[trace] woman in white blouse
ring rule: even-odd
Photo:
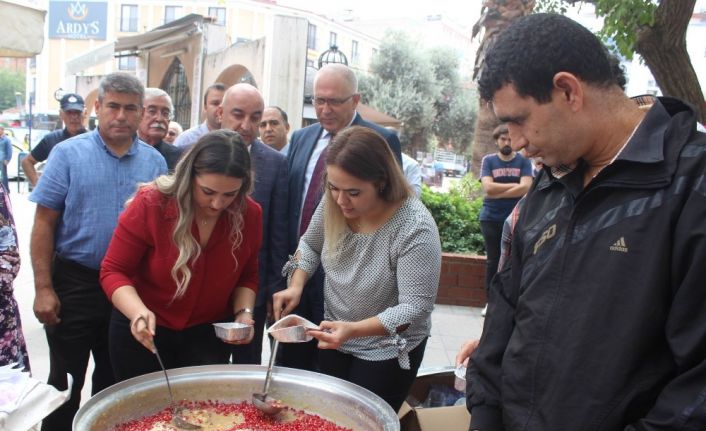
[[[283,270],[289,277],[289,288],[274,295],[273,304],[276,319],[291,312],[298,303],[307,280],[321,263],[325,273],[324,297],[325,303],[325,319],[320,326],[322,331],[310,331],[311,335],[319,340],[319,364],[322,372],[353,382],[370,390],[386,400],[396,412],[404,400],[420,366],[431,327],[431,315],[438,287],[441,262],[441,250],[437,226],[425,206],[415,197],[385,140],[371,129],[353,126],[337,134],[327,149],[326,160],[325,194],[298,246],[297,252]]]

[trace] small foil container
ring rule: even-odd
[[[242,340],[248,338],[254,331],[254,326],[236,322],[227,322],[225,323],[214,323],[215,332],[218,338],[229,342]]]
[[[318,326],[306,319],[297,315],[291,314],[279,320],[270,326],[267,331],[273,338],[283,343],[295,343],[308,342],[314,338],[305,331],[308,329],[320,330]]]
[[[454,382],[454,388],[457,390],[465,393],[466,387],[466,373],[467,369],[464,365],[459,365],[454,372],[455,377]]]

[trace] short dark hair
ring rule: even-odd
[[[599,39],[587,29],[574,21],[561,15],[540,13],[519,18],[499,35],[486,54],[484,64],[479,81],[480,96],[485,100],[492,100],[494,93],[507,84],[512,84],[520,96],[533,98],[540,103],[550,102],[554,76],[560,72],[570,72],[585,82],[606,87],[616,83],[608,56],[608,52]]]
[[[289,124],[288,121],[288,117],[286,112],[281,108],[273,105],[274,106],[268,106],[268,108],[278,110],[282,118],[283,122],[287,125]]]
[[[214,83],[207,87],[205,92],[204,95],[203,102],[205,106],[207,103],[208,95],[211,90],[215,90],[223,92],[225,92],[226,88],[224,84],[222,83]]]
[[[625,71],[618,56],[614,54],[609,54],[609,60],[616,84],[624,91],[626,90],[627,80],[626,76]]]
[[[503,124],[498,125],[493,131],[492,135],[494,140],[497,140],[501,135],[505,135],[508,134],[509,136],[509,130],[506,124],[502,123]]]

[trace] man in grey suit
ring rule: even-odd
[[[264,108],[264,102],[261,94],[253,85],[242,83],[233,86],[226,90],[218,113],[222,128],[237,131],[249,149],[255,179],[252,197],[262,207],[263,223],[263,237],[262,246],[259,256],[259,272],[260,280],[255,310],[251,310],[255,324],[255,335],[252,342],[247,345],[233,346],[233,363],[245,363],[260,364],[262,340],[267,313],[267,303],[271,301],[273,293],[286,287],[284,279],[281,275],[281,270],[287,259],[288,247],[288,177],[287,160],[285,156],[258,140],[258,128]]]
[[[396,157],[401,168],[402,164],[400,143],[396,133],[364,120],[356,111],[361,96],[358,92],[357,79],[354,72],[343,64],[328,64],[317,72],[314,82],[314,97],[313,101],[319,122],[294,132],[290,141],[288,156],[289,168],[289,221],[291,252],[295,250],[300,237],[305,232],[312,214],[323,193],[320,171],[323,164],[319,159],[325,159],[325,151],[332,137],[338,132],[351,125],[357,125],[367,127],[376,131],[385,139]],[[306,286],[299,305],[293,312],[318,324],[323,318],[323,273],[320,268],[310,279]],[[279,365],[302,369],[317,370],[316,359],[317,355],[316,342],[313,340],[308,343],[282,345]]]

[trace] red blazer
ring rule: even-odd
[[[145,305],[155,313],[158,325],[177,330],[204,323],[233,319],[232,295],[236,287],[247,287],[256,292],[258,284],[258,255],[262,240],[262,218],[260,206],[248,197],[242,232],[242,243],[232,254],[229,236],[230,224],[227,216],[221,215],[208,242],[197,260],[189,265],[192,275],[188,288],[183,297],[171,302],[177,286],[170,274],[179,252],[171,239],[178,214],[176,200],[166,197],[154,187],[145,187],[138,191],[134,199],[121,215],[101,267],[100,278],[103,289],[109,299],[117,288],[126,285],[134,286]],[[198,240],[198,229],[195,222],[192,226],[192,235]]]

